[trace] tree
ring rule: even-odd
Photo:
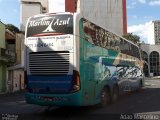
[[[17,27],[11,24],[6,24],[6,29],[8,29],[13,32],[15,33],[19,33],[20,31]]]
[[[124,35],[123,36],[123,37],[130,41],[131,41],[136,44],[140,42],[140,37],[136,35],[131,34],[133,33],[128,33]]]

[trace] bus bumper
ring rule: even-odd
[[[60,95],[44,94],[40,94],[26,93],[25,95],[25,99],[27,103],[32,104],[36,104],[42,106],[83,106],[82,100],[83,101],[81,96],[80,93],[81,92],[75,92],[77,93],[67,94]]]

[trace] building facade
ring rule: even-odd
[[[148,37],[148,43],[154,45],[155,44],[156,45],[160,45],[160,20],[155,20],[157,21],[152,21],[152,22],[149,26],[150,32],[149,30]]]
[[[0,37],[0,48],[6,49],[4,48],[6,48],[5,43],[5,24],[3,24],[0,20],[0,32],[1,30],[0,34],[1,32]]]
[[[154,25],[154,37],[155,43],[156,45],[160,45],[160,20],[156,20],[158,21],[153,21]]]
[[[123,35],[127,33],[127,26],[126,9],[126,0],[86,0],[78,0],[77,5],[77,12],[81,12],[84,17],[96,24],[104,28],[117,34],[122,36]],[[66,0],[66,5],[68,1],[70,1],[71,0]],[[69,7],[69,4],[68,5]]]
[[[160,76],[160,46],[158,45],[142,44],[140,45],[143,52],[143,58],[145,62],[144,65],[144,70],[145,76],[152,76],[150,77],[155,76]]]
[[[156,21],[152,21],[152,22],[149,26],[150,32],[148,34],[148,43],[150,44],[141,44],[141,48],[143,52],[143,58],[145,62],[144,67],[144,72],[146,76],[160,76],[160,20],[154,20]]]
[[[8,92],[12,92],[19,91],[25,89],[25,80],[24,65],[24,34],[22,33],[16,33],[15,36],[15,60],[14,65],[11,66],[7,68],[8,73],[7,80],[7,90]]]
[[[6,88],[6,69],[7,67],[6,63],[7,61],[5,51],[6,47],[5,34],[5,26],[0,20],[0,92],[5,92]]]
[[[21,23],[20,27],[21,31],[25,31],[25,26],[28,18],[34,15],[48,12],[48,0],[21,0],[20,7],[20,25]]]
[[[6,85],[8,84],[7,81],[7,67],[15,62],[15,36],[12,32],[7,29],[6,30],[5,24],[4,24],[0,22],[0,92],[6,92]]]
[[[104,28],[122,36],[123,35],[127,33],[127,22],[126,5],[126,0],[65,0],[65,11],[68,12],[80,12],[85,18],[98,25]],[[56,3],[56,0],[55,1]]]

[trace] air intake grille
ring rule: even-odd
[[[53,52],[38,52],[30,53],[29,58],[29,65],[30,73],[33,75],[66,75],[68,73],[69,69],[69,52],[67,51],[61,51],[57,52],[51,51]]]

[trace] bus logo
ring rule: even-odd
[[[30,29],[30,27],[45,26],[49,26],[42,32],[55,32],[55,30],[53,30],[52,26],[60,26],[69,25],[69,23],[71,19],[69,16],[68,18],[64,20],[58,19],[60,18],[56,19],[55,20],[55,16],[52,20],[53,21],[47,20],[42,19],[41,21],[35,21],[37,20],[30,21],[28,26]]]
[[[29,29],[31,27],[43,26],[47,26],[50,25],[50,21],[45,20],[41,19],[43,20],[39,21],[34,20],[29,22],[29,27],[28,25]]]
[[[56,31],[52,29],[52,25],[55,18],[54,17],[52,21],[49,25],[43,32],[54,32]]]

